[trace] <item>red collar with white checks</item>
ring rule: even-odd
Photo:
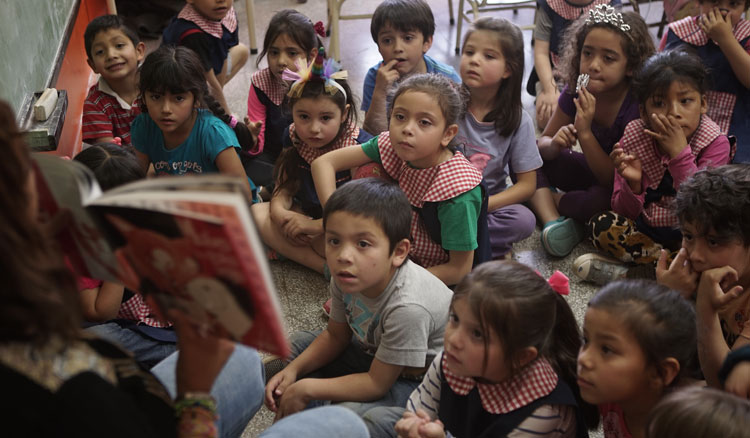
[[[199,26],[203,31],[217,38],[222,38],[223,34],[222,24],[230,32],[234,32],[237,28],[237,22],[235,10],[231,7],[224,18],[220,21],[210,20],[201,15],[192,5],[188,4],[178,13],[178,18],[192,22]]]
[[[455,152],[452,158],[436,166],[420,169],[412,167],[405,161],[399,158],[392,146],[388,132],[383,132],[378,137],[378,146],[383,167],[392,178],[399,181],[399,185],[406,195],[413,207],[421,208],[425,202],[438,202],[451,199],[474,188],[481,183],[482,175],[460,152]]]
[[[588,4],[579,6],[571,4],[565,0],[548,0],[547,3],[549,7],[563,18],[567,20],[574,20],[586,13],[591,9],[600,4],[610,4],[610,0],[595,0]]]
[[[709,39],[706,33],[701,29],[699,21],[701,16],[695,17],[690,16],[670,24],[669,27],[680,40],[695,46],[703,46],[707,44]],[[750,37],[750,22],[742,18],[733,29],[733,35],[738,42]]]
[[[493,384],[478,383],[474,378],[455,375],[448,368],[445,355],[443,355],[441,366],[443,374],[452,391],[459,395],[466,396],[477,386],[483,409],[492,414],[506,414],[529,404],[534,401],[551,393],[557,385],[558,377],[555,371],[546,359],[540,358],[535,360],[523,368],[520,372],[504,382]]]
[[[251,76],[251,83],[266,94],[266,95],[274,104],[278,106],[282,104],[285,95],[288,91],[288,87],[286,83],[277,79],[272,73],[269,68],[265,68],[257,71]]]
[[[659,150],[655,140],[645,133],[646,126],[642,119],[638,118],[630,122],[626,127],[621,142],[623,150],[629,153],[634,153],[640,158],[643,171],[648,177],[651,182],[651,188],[656,188],[661,182],[667,167],[670,157]],[[698,127],[690,139],[689,145],[692,155],[697,156],[706,147],[710,145],[721,133],[719,126],[707,116],[703,115]]]
[[[302,141],[296,134],[294,122],[289,127],[289,133],[292,143],[302,158],[309,164],[317,158],[328,152],[350,146],[359,145],[357,138],[359,135],[359,128],[353,125],[350,126],[346,133],[342,133],[341,138],[335,143],[323,148],[313,148]]]

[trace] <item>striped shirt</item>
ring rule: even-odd
[[[92,86],[84,103],[82,118],[82,132],[84,141],[92,141],[104,137],[120,137],[123,145],[130,145],[130,126],[135,117],[141,113],[140,97],[131,104],[123,100],[107,83],[101,76],[98,83]]]
[[[575,437],[576,431],[576,421],[574,407],[565,405],[542,405],[508,434],[508,438],[534,437],[561,438]],[[426,373],[422,382],[412,393],[406,405],[406,409],[414,412],[418,409],[423,409],[433,421],[438,418],[438,410],[440,406],[440,398],[442,382],[440,370],[442,354],[436,356]]]

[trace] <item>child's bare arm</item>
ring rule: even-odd
[[[215,164],[216,166],[222,174],[240,177],[244,180],[248,196],[251,194],[251,187],[240,159],[234,147],[229,147],[220,152],[215,159]]]
[[[559,93],[553,76],[551,63],[549,57],[549,41],[534,39],[534,65],[542,88],[541,93],[537,98],[536,107],[536,115],[537,121],[548,121],[556,109]],[[544,129],[544,125],[539,127]]]
[[[556,159],[562,148],[569,148],[573,146],[577,139],[575,129],[572,124],[574,120],[569,116],[558,106],[553,113],[542,134],[539,138],[537,142],[540,154],[544,160]]]
[[[697,321],[698,351],[701,368],[709,386],[720,388],[718,377],[718,372],[725,358],[730,350],[723,337],[718,312],[722,308],[728,305],[744,291],[740,285],[731,287],[727,285],[736,283],[738,279],[736,271],[730,265],[702,272],[698,287],[696,305]]]
[[[473,261],[474,251],[451,251],[449,253],[449,261],[443,264],[430,267],[428,270],[442,281],[449,286],[457,284],[461,279],[471,271]]]
[[[83,315],[85,320],[91,322],[102,322],[110,320],[116,317],[120,307],[124,291],[124,287],[120,284],[109,282],[103,282],[99,287],[80,291],[79,296],[79,302],[81,306]]]
[[[509,188],[493,195],[489,196],[488,203],[488,211],[492,211],[509,205],[518,204],[527,201],[534,193],[536,189],[536,170],[516,174],[517,181]]]
[[[731,18],[728,14],[725,18],[717,7],[712,10],[707,14],[701,16],[700,25],[709,37],[718,44],[721,50],[728,60],[733,71],[737,79],[742,83],[745,88],[750,88],[750,59],[750,55],[734,36],[732,29]]]
[[[280,372],[271,378],[266,385],[265,392],[265,404],[271,410],[276,412],[279,406],[278,402],[290,385],[296,382],[297,378],[316,370],[329,363],[341,354],[351,341],[352,334],[348,324],[329,319],[327,328],[297,357]]]
[[[363,122],[363,129],[372,134],[378,134],[383,131],[387,130],[386,103],[387,94],[390,87],[400,76],[398,72],[394,67],[399,60],[393,59],[386,64],[382,64],[378,70],[376,78],[375,85],[368,110],[366,111],[365,118]]]
[[[227,114],[231,115],[232,113],[229,107],[223,92],[223,88],[221,84],[215,74],[213,69],[209,69],[205,74],[206,79],[208,86],[209,92],[218,102],[222,107]]]
[[[302,410],[312,400],[350,401],[361,402],[376,400],[383,397],[394,384],[403,370],[403,366],[388,364],[374,358],[368,372],[352,374],[330,379],[303,379],[289,386],[282,396],[276,418],[278,419]]]
[[[316,191],[321,204],[323,207],[336,188],[336,172],[347,169],[351,169],[371,161],[361,147],[348,147],[329,152],[314,160],[311,166],[311,171]]]

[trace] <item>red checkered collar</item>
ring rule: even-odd
[[[296,135],[294,122],[289,127],[289,134],[293,145],[296,149],[301,157],[309,164],[314,160],[328,152],[350,146],[359,145],[357,138],[359,135],[359,128],[352,124],[346,132],[342,134],[340,139],[336,142],[324,148],[313,148],[305,143]]]
[[[230,32],[234,32],[237,28],[237,21],[235,11],[233,7],[231,7],[224,18],[220,21],[209,20],[201,14],[191,5],[187,4],[178,14],[178,18],[192,22],[199,26],[203,31],[217,38],[222,38],[223,34],[222,24]]]
[[[707,44],[709,39],[706,33],[701,29],[699,21],[701,16],[696,17],[687,17],[672,23],[668,26],[680,40],[695,46],[702,46]],[[750,22],[742,18],[733,29],[733,35],[738,42],[750,37]]]
[[[252,75],[251,80],[252,84],[254,85],[266,94],[266,95],[274,104],[278,106],[282,104],[284,97],[288,90],[288,85],[284,82],[277,79],[272,73],[269,68],[264,68],[264,69],[257,71]]]
[[[574,20],[594,7],[600,4],[610,4],[610,0],[594,0],[585,5],[575,5],[565,0],[546,0],[549,7],[563,18],[567,20]]]
[[[474,378],[459,376],[451,372],[448,368],[445,355],[443,355],[441,362],[441,368],[446,380],[452,391],[459,395],[466,396],[477,386],[483,409],[492,414],[506,414],[529,404],[534,401],[551,393],[557,385],[558,376],[547,360],[543,358],[538,358],[526,366],[508,380],[495,384],[488,384],[477,382]]]
[[[671,160],[669,156],[661,152],[653,139],[644,132],[646,126],[642,119],[638,118],[630,122],[625,129],[622,140],[622,148],[628,152],[634,152],[641,160],[643,172],[648,176],[653,187],[657,187],[660,183],[666,170],[665,164]],[[707,116],[703,114],[699,125],[689,141],[689,146],[693,155],[697,156],[703,149],[711,144],[721,133],[719,126]]]
[[[378,146],[383,167],[391,178],[396,179],[413,207],[422,208],[424,202],[438,202],[451,199],[474,188],[482,182],[482,174],[457,150],[450,159],[433,167],[425,168],[414,168],[398,156],[392,146],[389,132],[385,131],[378,135]]]

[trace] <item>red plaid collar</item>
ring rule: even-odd
[[[352,124],[348,129],[348,132],[344,133],[337,142],[324,148],[314,148],[309,146],[301,140],[299,138],[296,134],[294,122],[289,127],[289,134],[293,145],[297,150],[300,156],[309,164],[317,158],[331,151],[350,146],[359,145],[357,138],[359,135],[359,128]]]
[[[426,202],[437,202],[451,199],[474,188],[481,183],[482,175],[460,152],[455,152],[452,158],[438,165],[429,168],[419,169],[412,167],[405,161],[399,158],[392,147],[389,132],[383,132],[378,137],[378,146],[383,167],[392,178],[398,181],[400,186],[413,206],[419,208]]]
[[[586,13],[591,9],[600,4],[610,4],[610,0],[593,0],[590,4],[577,6],[570,3],[565,0],[548,0],[547,3],[549,7],[563,18],[567,20],[574,20]]]
[[[232,6],[225,17],[219,22],[208,19],[201,15],[192,5],[188,4],[183,8],[178,15],[178,19],[183,19],[194,23],[200,27],[205,32],[217,38],[222,38],[223,34],[222,24],[230,32],[234,32],[237,28],[237,20],[235,11]]]
[[[477,382],[474,378],[459,376],[451,372],[448,368],[445,355],[443,355],[441,363],[442,372],[452,391],[463,396],[469,394],[477,386],[483,409],[492,414],[506,414],[527,405],[532,402],[551,393],[557,385],[558,377],[555,371],[546,359],[538,358],[526,366],[517,374],[505,381],[495,384],[488,384]]]
[[[690,16],[670,24],[669,27],[680,40],[695,46],[702,46],[707,44],[709,40],[708,36],[701,28],[699,22],[700,16],[694,17]],[[750,37],[750,22],[742,18],[733,29],[733,35],[739,42]]]
[[[148,304],[140,294],[136,293],[129,299],[126,302],[122,303],[117,316],[120,318],[138,322],[153,327],[162,328],[169,327],[173,324],[166,322],[159,319]]]
[[[651,188],[656,188],[660,184],[666,170],[670,157],[660,151],[655,141],[644,132],[646,126],[642,119],[638,118],[633,120],[627,125],[622,138],[622,149],[627,152],[633,152],[640,158],[643,171],[649,178],[651,182]],[[692,155],[697,157],[700,152],[714,141],[721,133],[719,126],[707,116],[703,114],[699,125],[689,142]]]
[[[266,95],[274,104],[278,106],[282,104],[284,97],[288,90],[288,85],[284,82],[277,79],[272,73],[269,68],[264,68],[264,69],[257,71],[252,75],[251,80],[252,85],[254,85],[266,94]]]

